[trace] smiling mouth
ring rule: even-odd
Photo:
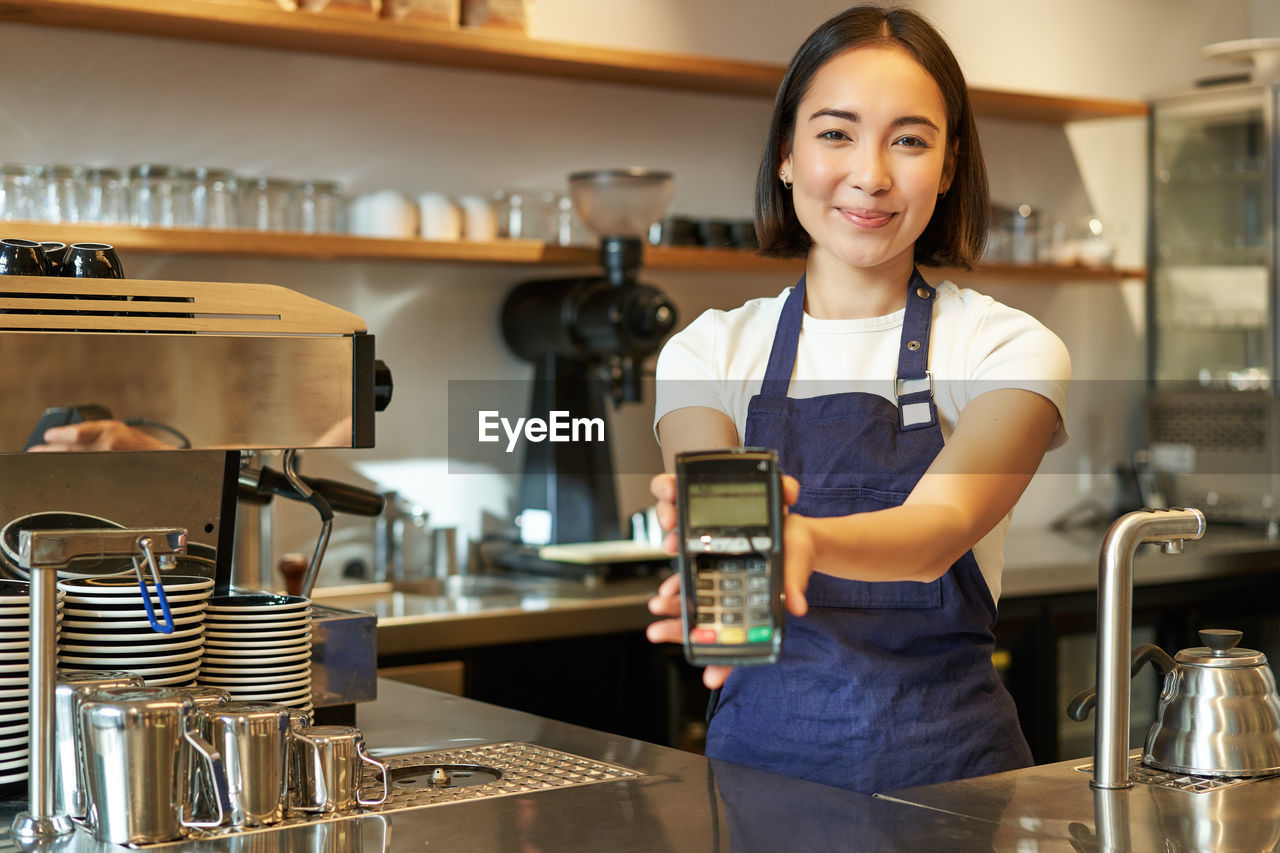
[[[879,228],[888,223],[896,214],[893,212],[854,208],[837,208],[838,212],[848,221],[862,228]]]

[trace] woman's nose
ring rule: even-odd
[[[884,151],[872,148],[853,151],[850,155],[849,172],[848,179],[851,185],[870,195],[882,193],[892,185],[892,181]]]

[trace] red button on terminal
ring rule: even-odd
[[[695,644],[715,644],[717,641],[717,634],[715,629],[705,628],[697,628],[692,631],[690,635],[691,642]]]

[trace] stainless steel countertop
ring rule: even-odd
[[[1077,769],[1092,763],[1086,758],[955,782],[900,791],[884,796],[890,801],[927,807],[952,815],[978,818],[996,825],[994,849],[1021,849],[1008,840],[1027,830],[1054,838],[1054,842],[1038,842],[1037,853],[1056,851],[1134,851],[1176,851],[1180,853],[1259,853],[1280,848],[1280,777],[1270,777],[1199,793],[1140,783],[1123,790],[1093,790],[1089,784],[1090,775]]]
[[[991,850],[997,833],[1013,847],[1052,841],[1050,835],[875,798],[706,759],[693,754],[615,736],[400,683],[381,680],[378,701],[359,706],[357,721],[374,755],[381,756],[506,741],[522,741],[642,771],[639,778],[456,803],[167,845],[163,849],[268,853],[453,850],[484,853],[571,851],[578,853],[753,851],[858,849],[872,851],[939,849],[955,853]],[[98,843],[84,828],[47,849],[78,853],[104,853],[122,848]],[[7,828],[25,802],[0,803],[0,849],[17,848]]]
[[[1050,530],[1012,528],[1006,540],[1002,599],[1097,590],[1098,559],[1105,529],[1092,528],[1063,533]],[[1142,545],[1134,561],[1134,585],[1145,586],[1280,571],[1280,539],[1269,538],[1259,529],[1210,522],[1203,539],[1186,544],[1182,554],[1163,555],[1155,545]]]
[[[440,596],[396,591],[388,584],[367,584],[358,587],[315,589],[313,599],[332,606],[372,613],[378,617],[377,640],[379,655],[468,647],[639,630],[651,620],[646,603],[660,584],[659,577],[622,579],[596,582],[529,577],[501,577],[501,592],[478,591],[475,595]],[[490,576],[477,576],[482,581]]]
[[[661,580],[655,577],[589,582],[532,577],[502,577],[504,588],[499,594],[476,589],[477,594],[447,597],[395,591],[387,584],[316,589],[314,597],[326,604],[375,614],[378,618],[378,647],[380,656],[640,630],[653,619],[645,604]],[[1065,533],[1037,529],[1013,528],[1007,538],[1002,600],[1096,590],[1098,557],[1104,530],[1095,528]],[[1280,571],[1280,543],[1255,529],[1211,524],[1204,540],[1188,543],[1181,555],[1163,555],[1153,546],[1144,546],[1135,560],[1135,585],[1142,586]]]
[[[357,720],[374,754],[385,758],[404,753],[518,740],[643,772],[638,778],[448,804],[171,845],[164,849],[266,853],[465,850],[474,853],[557,851],[617,853],[657,851],[720,851],[773,853],[781,850],[966,851],[1258,851],[1275,849],[1280,830],[1280,780],[1270,779],[1201,795],[1146,786],[1101,795],[1091,790],[1079,760],[871,797],[762,772],[383,679],[376,702],[359,706]],[[104,853],[121,849],[99,843],[80,830],[51,849],[77,853]],[[24,802],[0,802],[0,850],[15,846],[6,829]]]

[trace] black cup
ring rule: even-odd
[[[120,260],[115,250],[111,245],[103,243],[74,243],[67,248],[62,258],[57,275],[64,277],[91,278],[112,278],[119,279],[124,277]]]
[[[67,247],[65,243],[49,241],[42,241],[41,245],[45,254],[49,269],[47,274],[56,276],[59,272],[60,266]]]
[[[17,238],[0,239],[0,275],[49,275],[49,264],[41,243]]]

